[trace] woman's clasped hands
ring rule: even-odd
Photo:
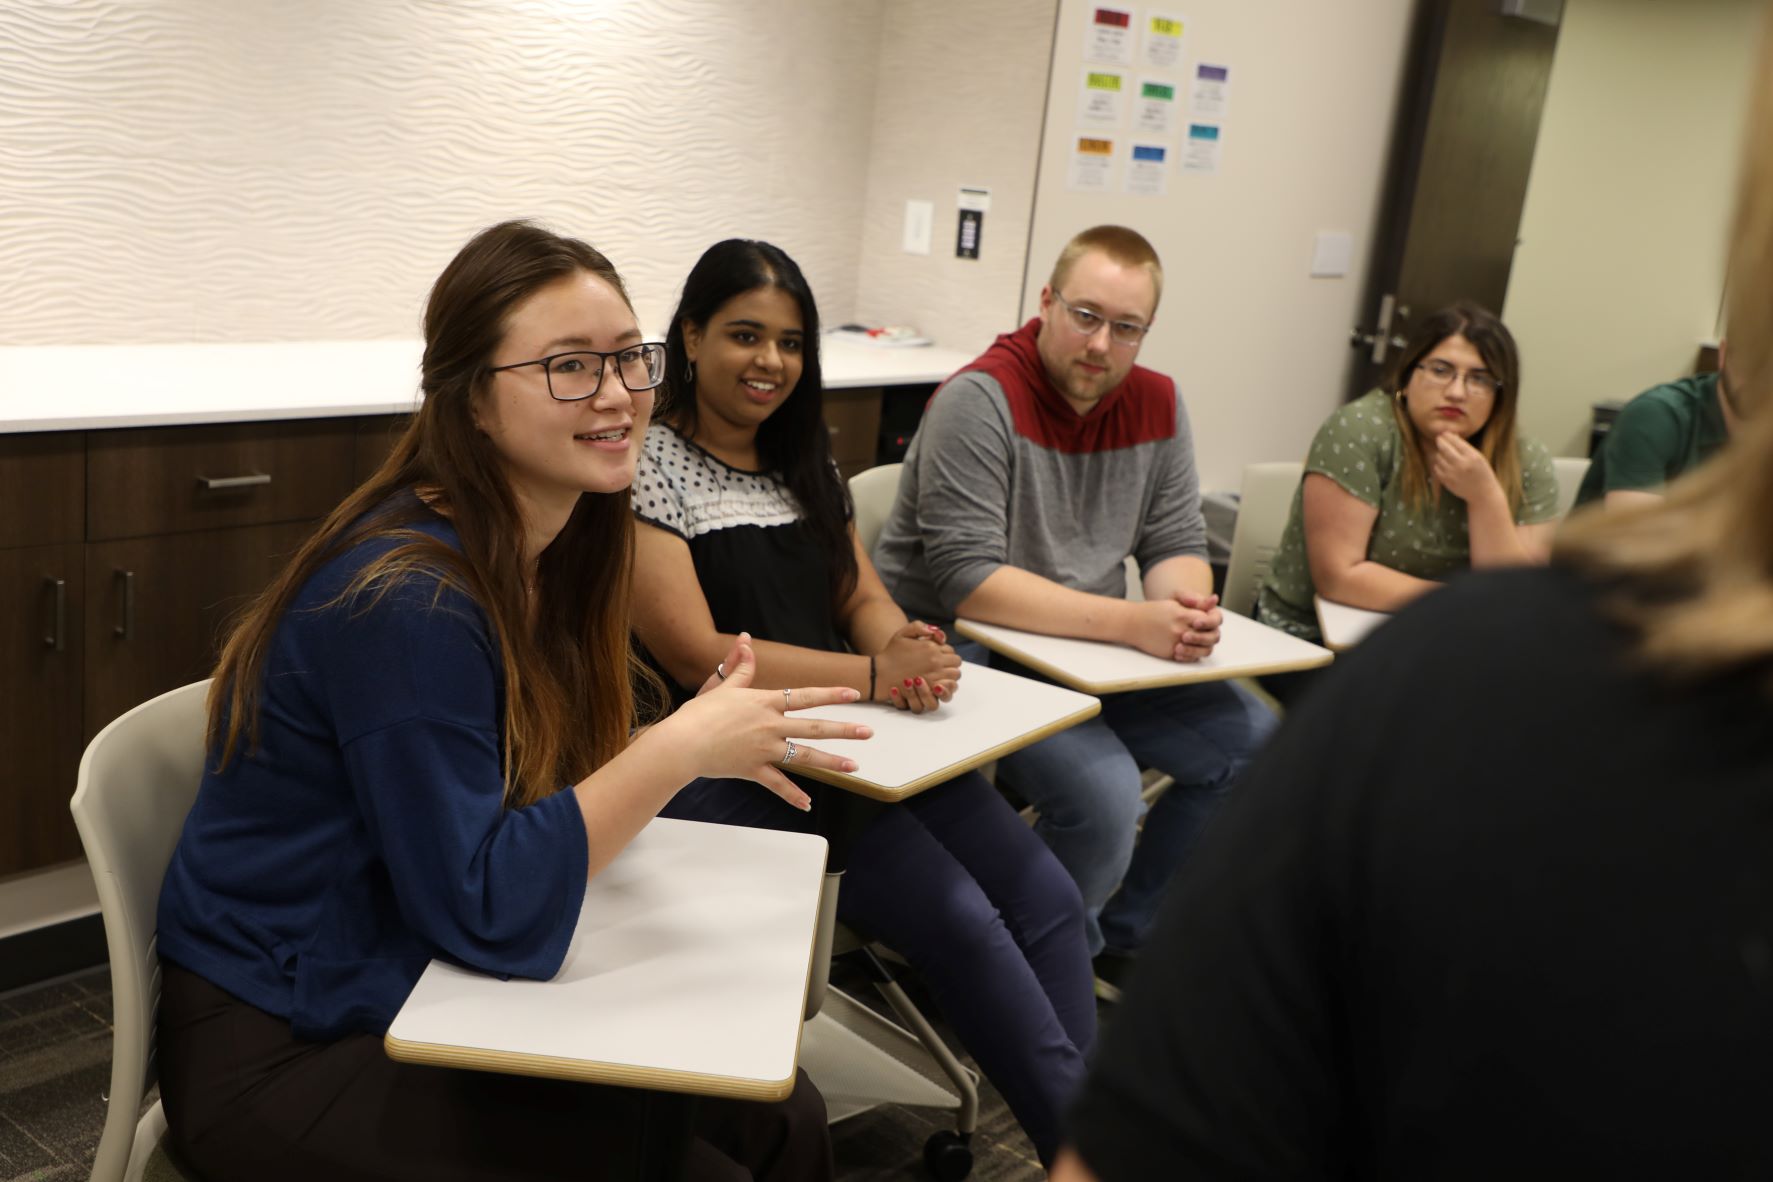
[[[920,621],[910,621],[894,632],[886,644],[874,656],[876,675],[874,700],[890,703],[899,709],[919,714],[936,710],[940,704],[951,700],[958,689],[962,661],[940,628]]]

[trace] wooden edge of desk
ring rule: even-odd
[[[1324,654],[1252,665],[1232,671],[1202,670],[1198,665],[1180,664],[1173,674],[1095,681],[1078,677],[1017,649],[1002,648],[983,637],[968,630],[968,622],[956,621],[956,630],[997,653],[1015,661],[1068,688],[1095,695],[1150,689],[1301,671],[1329,665],[1334,659],[1334,648]]]
[[[1106,694],[1193,684],[1208,684],[1215,682],[1295,672],[1325,667],[1334,662],[1334,651],[1326,651],[1320,656],[1316,655],[1247,666],[1232,670],[1210,670],[1203,672],[1197,667],[1183,666],[1173,675],[1095,683],[1073,680],[1068,684],[1091,693]]]
[[[795,1084],[802,1024],[796,1031],[795,1070],[782,1080],[757,1080],[558,1057],[407,1041],[385,1034],[384,1047],[388,1057],[400,1062],[566,1080],[612,1086],[757,1101],[777,1101],[788,1097]]]
[[[1360,644],[1360,638],[1351,643],[1336,643],[1330,640],[1330,630],[1326,626],[1322,605],[1324,601],[1321,595],[1314,594],[1314,614],[1319,630],[1321,645],[1334,653],[1346,652]],[[1354,611],[1369,611],[1370,609],[1353,608],[1349,605],[1336,604],[1337,606],[1346,607]]]
[[[1035,730],[939,769],[899,787],[884,787],[853,775],[821,769],[788,767],[784,770],[878,801],[896,803],[1053,735],[1096,716],[1102,710],[1100,701],[1093,701],[1087,706]]]

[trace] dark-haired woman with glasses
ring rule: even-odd
[[[758,685],[847,684],[885,705],[918,712],[941,709],[959,688],[960,659],[940,631],[908,618],[890,597],[856,537],[847,490],[831,459],[823,417],[817,309],[805,277],[789,255],[769,243],[732,239],[709,248],[691,271],[668,332],[667,396],[639,463],[633,508],[638,517],[635,618],[642,643],[683,693],[700,682],[742,628],[756,636]],[[979,773],[968,773],[879,811],[860,827],[849,849],[838,917],[900,953],[917,969],[962,1042],[998,1088],[1044,1161],[1056,1151],[1062,1111],[1072,1098],[1095,1034],[1095,1004],[1079,889],[1047,847]],[[687,786],[665,811],[671,817],[779,828],[812,828],[843,804],[839,790],[803,781],[815,800],[812,815],[793,814],[751,782],[711,776]]]
[[[1458,570],[1545,562],[1557,516],[1557,477],[1547,448],[1517,433],[1520,364],[1514,340],[1500,320],[1483,308],[1462,301],[1425,319],[1402,354],[1388,384],[1336,410],[1318,431],[1305,461],[1305,474],[1256,605],[1259,620],[1314,642],[1319,639],[1313,596],[1375,611],[1394,612]],[[1263,681],[1281,695],[1303,682],[1277,678]]]
[[[164,879],[157,920],[164,981],[158,1017],[159,1076],[173,1150],[199,1177],[259,1180],[632,1178],[636,1095],[571,1082],[394,1063],[382,1035],[434,957],[486,973],[547,980],[562,968],[588,884],[690,779],[713,775],[756,780],[785,813],[809,801],[771,765],[787,750],[816,767],[855,766],[792,740],[865,736],[866,728],[789,717],[783,693],[750,688],[755,656],[743,637],[725,655],[726,676],[637,734],[629,613],[633,527],[628,492],[663,370],[661,347],[644,343],[619,274],[585,243],[518,221],[489,228],[468,243],[435,282],[426,312],[421,406],[383,466],[335,510],[243,618],[224,648],[210,697],[209,765]],[[790,1098],[774,1104],[703,1100],[682,1176],[705,1181],[828,1179],[832,1165],[824,1105],[804,1076]],[[798,689],[796,707],[855,700],[853,689]]]

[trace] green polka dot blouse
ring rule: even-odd
[[[1449,493],[1415,509],[1404,501],[1402,473],[1402,436],[1392,413],[1391,396],[1377,389],[1333,412],[1316,434],[1305,463],[1305,472],[1322,474],[1379,511],[1368,546],[1367,558],[1407,574],[1438,580],[1470,565],[1466,503]],[[1303,524],[1303,481],[1292,502],[1288,520],[1258,597],[1257,619],[1313,642],[1320,640],[1313,603],[1315,591],[1308,563]],[[1524,524],[1544,523],[1557,517],[1557,480],[1549,450],[1534,440],[1519,439],[1524,502],[1516,520]]]

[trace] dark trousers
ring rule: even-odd
[[[323,1043],[298,1041],[285,1020],[258,1010],[175,964],[164,962],[158,1033],[160,1084],[173,1155],[208,1182],[303,1180],[445,1180],[628,1179],[636,1176],[640,1122],[650,1112],[641,1093],[570,1082],[397,1063],[386,1056],[380,1037],[365,1033]],[[698,1098],[682,1177],[713,1182],[828,1180],[833,1172],[824,1102],[803,1074],[789,1099],[773,1104]]]
[[[1295,709],[1308,694],[1315,691],[1333,666],[1329,666],[1281,674],[1268,674],[1256,679],[1262,688],[1284,708]]]
[[[847,843],[847,866],[838,898],[839,918],[901,954],[919,973],[959,1038],[1000,1092],[1045,1162],[1058,1148],[1061,1119],[1082,1080],[1085,1058],[1095,1042],[1096,1014],[1081,895],[1059,861],[982,776],[972,772],[897,804],[882,805]],[[820,813],[845,804],[841,790],[796,778],[814,800],[813,815],[799,813],[756,783],[740,780],[696,780],[679,792],[661,816],[803,831],[820,826]]]

